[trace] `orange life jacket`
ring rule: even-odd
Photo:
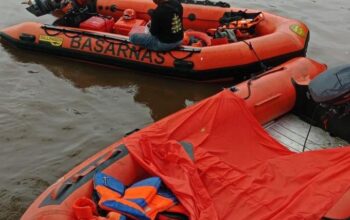
[[[158,213],[165,211],[179,204],[176,198],[169,190],[162,186],[162,183],[159,177],[152,177],[135,183],[125,190],[124,185],[112,177],[102,173],[96,173],[94,179],[94,187],[99,197],[99,201],[98,203],[99,207],[110,212],[107,219],[120,220],[126,216],[133,219],[142,220],[153,220],[157,218]]]

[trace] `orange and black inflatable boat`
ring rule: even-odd
[[[66,174],[39,196],[23,215],[22,220],[51,220],[78,219],[73,209],[82,198],[93,198],[94,191],[93,180],[95,174],[102,172],[128,185],[150,176],[158,176],[174,194],[186,210],[187,217],[157,218],[155,219],[191,219],[195,220],[212,219],[216,220],[239,219],[319,219],[325,216],[332,217],[349,216],[348,201],[345,196],[341,205],[335,203],[350,189],[350,148],[341,148],[300,153],[291,152],[268,135],[260,125],[291,110],[296,101],[296,93],[293,87],[293,79],[300,84],[306,84],[326,69],[326,66],[305,58],[297,58],[270,71],[250,82],[250,89],[245,82],[165,118],[141,130],[130,134],[85,161]],[[106,219],[106,213],[100,212],[93,219],[99,214],[101,219]]]
[[[239,80],[253,73],[262,71],[267,67],[275,66],[297,56],[305,56],[309,39],[309,30],[304,24],[297,20],[285,18],[265,12],[228,7],[208,6],[192,4],[183,4],[184,10],[184,18],[185,37],[183,46],[172,51],[166,52],[160,52],[150,51],[131,44],[128,37],[130,31],[146,25],[150,18],[149,13],[156,5],[150,0],[98,0],[95,7],[98,15],[90,17],[80,23],[75,23],[73,28],[56,21],[55,26],[32,22],[26,22],[1,30],[1,40],[21,48],[40,51],[94,62],[134,68],[144,71],[161,74],[166,76],[179,77],[196,80],[207,80],[229,78],[235,78]],[[79,13],[75,11],[66,14],[64,18],[71,18],[73,12],[74,16]]]

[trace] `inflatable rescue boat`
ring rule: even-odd
[[[348,207],[350,191],[350,148],[340,148],[299,153],[292,152],[268,135],[260,125],[293,109],[297,96],[294,84],[307,85],[327,68],[326,66],[305,58],[297,58],[273,69],[258,77],[229,89],[163,119],[141,130],[130,134],[85,161],[66,174],[39,196],[23,215],[22,220],[39,219],[43,220],[86,219],[116,219],[113,211],[108,214],[100,208],[92,212],[89,208],[96,206],[98,199],[95,192],[97,187],[102,185],[109,192],[119,188],[114,178],[126,186],[148,177],[155,176],[160,177],[185,208],[182,212],[164,210],[155,219],[190,219],[194,220],[211,219],[216,220],[239,219],[320,219],[325,216],[336,219],[350,216]],[[344,98],[345,91],[340,90],[336,99]],[[99,183],[92,184],[97,178]],[[77,206],[81,207],[77,213]]]
[[[179,77],[196,80],[207,80],[227,78],[241,80],[253,73],[262,72],[269,67],[278,65],[294,57],[305,56],[309,39],[309,30],[304,24],[297,20],[285,18],[266,12],[229,7],[225,4],[213,6],[190,4],[183,4],[184,10],[184,15],[183,19],[185,32],[183,46],[167,52],[155,52],[133,45],[129,41],[129,33],[143,31],[150,19],[150,14],[156,5],[150,0],[98,0],[94,8],[94,13],[90,13],[89,9],[80,7],[67,10],[64,15],[53,24],[48,25],[34,22],[26,22],[1,30],[0,34],[2,41],[24,49],[37,50],[66,57],[70,57],[95,62],[133,68],[172,77]],[[51,1],[49,0],[34,0],[38,4],[43,5],[42,1]]]
[[[313,125],[321,128],[329,132],[333,136],[337,136],[350,143],[350,65],[339,66],[325,71],[326,67],[315,62],[309,59],[304,59],[296,58],[286,63],[280,67],[266,72],[240,84],[231,88],[234,93],[245,100],[248,107],[260,123],[264,124],[286,113],[291,111],[305,121]],[[288,72],[284,74],[280,72]]]

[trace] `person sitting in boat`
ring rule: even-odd
[[[183,13],[183,8],[180,2],[176,0],[153,0],[154,3],[157,4],[157,8],[151,13],[151,22],[149,30],[144,33],[132,33],[130,37],[130,41],[134,44],[156,51],[168,51],[173,49],[181,45],[184,33],[183,32],[183,23],[182,19]]]

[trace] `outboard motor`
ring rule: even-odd
[[[329,132],[331,135],[340,137],[350,142],[350,65],[344,65],[338,67],[329,69],[312,80],[308,86],[296,85],[297,97],[297,101],[294,110],[295,113],[303,119],[316,126],[320,127]]]
[[[310,94],[314,101],[322,104],[328,106],[338,106],[344,104],[350,104],[346,102],[350,100],[350,65],[347,65],[338,67],[326,71],[312,80],[308,87],[309,87]]]
[[[52,13],[53,12],[66,6],[70,1],[64,0],[34,0],[34,2],[31,0],[27,1],[29,2],[25,2],[30,6],[26,8],[28,11],[36,16],[41,16]]]
[[[79,27],[80,23],[86,20],[92,16],[96,15],[95,0],[30,0],[24,3],[31,5],[26,8],[29,12],[37,16],[40,16],[52,13],[55,14],[55,12],[60,12],[61,16],[55,21],[53,25],[65,26],[74,27]]]

